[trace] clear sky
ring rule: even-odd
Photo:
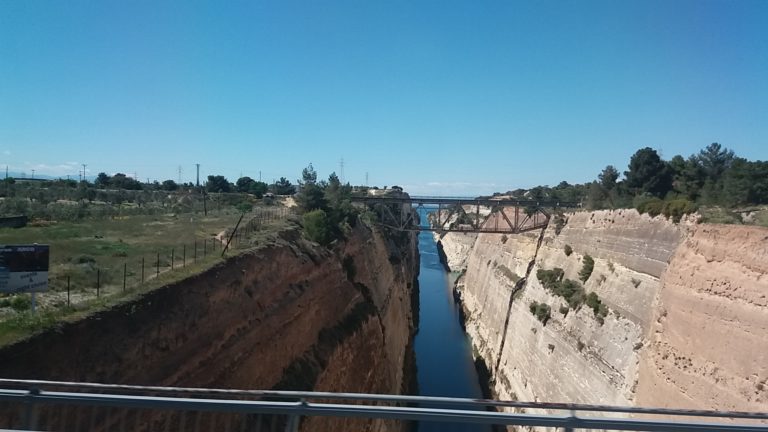
[[[715,141],[750,159],[768,159],[768,1],[731,0],[425,1],[158,1],[0,0],[0,169],[77,176],[79,165],[86,162],[88,174],[125,172],[143,179],[176,179],[181,165],[185,182],[194,178],[194,163],[201,163],[201,174],[222,174],[234,181],[241,174],[270,181],[283,175],[294,181],[310,161],[323,177],[339,169],[343,157],[345,179],[354,184],[363,184],[368,171],[370,185],[402,185],[412,192],[457,195],[486,193],[536,185],[591,181],[607,163],[624,170],[631,154],[645,145],[660,149],[664,158],[695,152]]]

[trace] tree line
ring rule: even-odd
[[[667,161],[662,158],[654,148],[646,147],[638,150],[631,156],[622,180],[620,171],[613,165],[606,166],[592,182],[572,185],[564,181],[553,187],[539,186],[529,189],[519,189],[505,193],[519,199],[549,199],[581,202],[589,209],[624,208],[634,207],[641,211],[656,213],[669,212],[668,216],[691,212],[699,205],[731,207],[762,204],[768,204],[768,161],[750,161],[736,155],[734,151],[724,147],[718,143],[713,143],[686,158],[678,154]]]

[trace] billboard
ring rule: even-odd
[[[47,291],[48,285],[49,255],[49,245],[36,245],[0,245],[0,292],[7,293],[32,292],[42,292]]]

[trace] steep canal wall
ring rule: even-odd
[[[465,308],[466,326],[475,354],[483,359],[491,371],[491,389],[498,397],[521,400],[766,411],[768,405],[768,230],[757,227],[697,224],[692,221],[675,224],[660,217],[654,218],[629,210],[571,213],[562,227],[551,224],[545,230],[516,235],[484,234],[476,236],[467,257],[456,256],[466,249],[467,235],[460,233],[447,235],[440,239],[452,270],[465,272],[455,286]],[[585,296],[592,292],[600,302],[572,307],[539,277],[561,268],[560,281],[569,279],[583,286]],[[590,257],[594,267],[586,282],[579,281],[583,270]],[[453,238],[461,238],[460,244],[453,245]]]
[[[289,233],[272,246],[239,255],[197,276],[147,293],[140,298],[0,349],[0,377],[13,378],[81,381],[149,385],[248,389],[280,389],[401,394],[410,390],[413,370],[412,342],[414,331],[412,300],[418,265],[416,236],[410,233],[384,234],[359,222],[347,239],[330,250],[303,239],[297,230]],[[359,422],[327,424],[324,431],[356,426]],[[306,426],[314,430],[317,424],[308,421]]]

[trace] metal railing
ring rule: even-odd
[[[559,430],[679,431],[768,431],[768,413],[744,412],[727,412],[504,401],[435,397],[340,393],[278,391],[257,391],[156,387],[0,379],[0,428],[20,430],[113,431],[203,431],[242,431],[355,430],[369,429],[372,422],[389,422],[394,426],[403,421],[463,424],[469,429],[474,425],[523,426]]]

